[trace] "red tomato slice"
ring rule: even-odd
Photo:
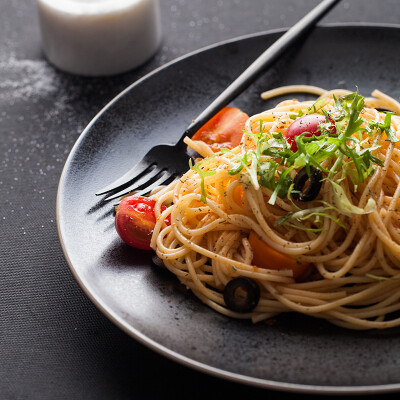
[[[248,118],[248,115],[237,108],[231,107],[225,107],[220,111],[202,127],[193,135],[192,139],[202,141],[209,145],[214,152],[218,151],[222,148],[233,148],[240,144],[245,124]]]
[[[146,250],[151,250],[150,243],[156,220],[154,209],[156,202],[150,198],[139,196],[129,196],[122,200],[118,207],[115,218],[115,227],[121,239],[129,245],[136,248]],[[169,216],[165,221],[167,225],[171,224]],[[163,212],[166,208],[163,204],[160,208]]]

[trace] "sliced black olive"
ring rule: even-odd
[[[254,309],[257,305],[259,301],[260,297],[260,290],[258,284],[253,280],[249,278],[245,277],[237,277],[228,282],[224,289],[223,295],[226,305],[230,310],[243,313],[248,312]]]
[[[321,189],[322,185],[322,172],[318,169],[310,166],[310,176],[308,176],[307,170],[305,166],[299,171],[294,179],[294,182],[292,196],[295,200],[306,202],[314,200],[318,195]],[[309,180],[309,184],[305,190],[303,190],[308,180]]]

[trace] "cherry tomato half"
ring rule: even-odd
[[[294,153],[298,150],[297,145],[295,141],[295,137],[305,132],[309,132],[303,136],[310,137],[314,135],[316,136],[320,136],[319,125],[326,122],[326,116],[319,114],[309,114],[299,118],[294,121],[288,128],[286,132],[285,137],[288,143],[291,144],[291,149]]]
[[[156,219],[154,209],[156,202],[150,198],[139,196],[129,196],[122,200],[118,207],[115,218],[115,226],[118,233],[122,240],[129,245],[136,248],[146,250],[151,250],[150,244],[152,233],[155,227]],[[165,221],[167,225],[171,224],[169,216]],[[163,211],[167,208],[163,204],[161,207],[161,211]]]
[[[248,115],[237,108],[233,107],[225,107],[220,111],[210,120],[193,135],[192,139],[202,141],[209,145],[214,152],[218,151],[222,148],[233,148],[239,145],[243,134],[245,123],[249,117]]]

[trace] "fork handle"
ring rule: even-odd
[[[220,110],[240,94],[264,72],[268,68],[293,44],[305,36],[315,25],[339,0],[325,0],[320,3],[292,27],[265,51],[243,72],[188,126],[178,143],[183,141],[184,137],[189,136],[189,138]]]

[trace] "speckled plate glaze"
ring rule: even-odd
[[[83,132],[70,154],[60,181],[57,206],[59,234],[66,258],[76,279],[95,304],[117,325],[145,345],[180,363],[223,378],[268,388],[301,392],[326,393],[372,393],[400,390],[400,329],[360,332],[341,329],[321,320],[294,314],[281,315],[273,321],[255,325],[247,321],[230,320],[203,305],[165,270],[151,265],[151,252],[138,251],[123,244],[114,230],[111,205],[102,203],[93,193],[121,175],[153,145],[162,142],[175,142],[192,119],[269,45],[281,35],[282,31],[271,31],[218,44],[181,58],[162,67],[130,86],[102,110]],[[311,84],[327,88],[359,88],[362,94],[367,95],[376,87],[398,99],[400,92],[398,72],[400,62],[400,27],[334,25],[317,27],[306,42],[288,54],[233,103],[250,114],[257,113],[273,105],[277,100],[263,102],[259,95],[263,90],[287,84]]]

